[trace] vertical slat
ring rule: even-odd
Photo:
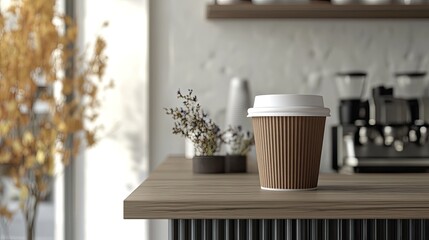
[[[347,219],[341,219],[340,221],[341,235],[341,239],[349,239],[349,220]]]
[[[235,238],[233,239],[239,240],[243,240],[247,239],[246,228],[246,220],[241,220],[235,220]]]
[[[246,240],[248,240],[247,229],[247,221],[243,219],[240,219],[240,235],[241,239]]]
[[[269,232],[270,230],[270,237],[271,235],[270,239],[274,239],[275,231],[275,220],[269,220],[270,222],[270,227]]]
[[[323,240],[329,240],[330,235],[329,234],[329,221],[328,219],[324,219],[323,221],[324,235]]]
[[[297,219],[296,222],[296,239],[301,240],[302,238],[302,233],[301,231],[302,227],[302,223],[300,219]]]
[[[361,234],[362,230],[361,229],[361,225],[362,221],[360,220],[354,220],[354,219],[350,221],[351,227],[350,235],[353,236],[352,240],[358,240],[363,239]]]
[[[317,220],[317,229],[316,238],[314,239],[319,240],[323,240],[324,238],[323,226],[324,220],[320,219],[321,220]]]
[[[292,240],[296,238],[293,233],[294,232],[293,228],[294,230],[293,221],[295,221],[291,219],[287,219],[286,222],[286,239],[288,240]]]
[[[386,239],[385,238],[385,220],[383,219],[379,219],[375,220],[376,222],[376,231],[377,233],[376,232],[377,239],[382,240]]]
[[[212,240],[212,220],[204,219],[203,222],[203,239],[206,240]]]
[[[304,233],[305,239],[310,239],[311,237],[311,233],[310,235],[311,231],[310,221],[309,219],[305,219],[304,222],[305,224],[304,229]]]
[[[218,224],[217,235],[218,238],[213,240],[224,240],[226,239],[225,234],[225,224],[226,220],[225,220],[221,219],[223,220],[218,220]]]
[[[261,239],[264,240],[271,240],[271,224],[270,220],[266,219],[263,219],[262,222],[260,231],[261,233]]]
[[[419,223],[421,222],[418,220],[414,220],[414,219],[409,222],[411,222],[410,229],[410,239],[412,239],[419,240],[420,238]]]
[[[409,237],[410,233],[409,234],[410,230],[410,221],[408,219],[404,219],[406,220],[403,220],[402,227],[402,239],[409,239],[410,235]]]
[[[298,219],[294,219],[292,222],[292,230],[293,238],[291,239],[298,239],[298,235],[299,235],[297,227],[298,223]]]
[[[420,228],[421,230],[421,224],[420,226],[421,221],[419,220],[415,220],[416,230],[416,239],[420,239],[421,240],[422,238]]]
[[[377,220],[372,219],[368,220],[368,226],[367,224],[368,234],[368,239],[373,240],[377,240],[377,234],[376,225],[376,221]]]
[[[371,222],[371,230],[372,228],[371,235],[372,235],[374,240],[381,240],[383,239],[379,239],[378,236],[377,221],[377,219],[372,219]]]
[[[332,219],[328,220],[329,228],[329,238],[327,239],[334,240],[338,239],[337,230],[337,221],[335,220],[330,220]]]
[[[338,240],[342,240],[343,238],[343,221],[342,219],[338,219],[337,222],[337,231],[338,233],[337,238]]]
[[[317,240],[323,240],[324,238],[324,231],[323,233],[324,227],[324,220],[322,219],[320,220],[318,220],[318,228],[317,226],[318,231],[317,236]]]
[[[225,239],[228,240],[234,240],[235,234],[234,224],[234,220],[228,219],[227,221],[226,219],[225,225],[226,235]]]
[[[318,235],[318,222],[321,220],[316,220],[312,219],[314,220],[310,220],[310,224],[311,228],[310,233],[311,233],[310,238],[312,240],[316,240]]]
[[[218,232],[218,228],[219,228],[218,224],[218,220],[216,219],[212,219],[211,226],[212,224],[212,232],[211,237],[213,240],[217,240]]]
[[[234,239],[238,240],[242,240],[240,239],[239,238],[240,235],[239,230],[240,232],[239,226],[240,228],[239,224],[239,220],[235,219],[237,220],[234,220]]]
[[[169,240],[179,240],[179,220],[171,219],[169,221]]]
[[[388,220],[387,225],[387,233],[386,238],[389,239],[397,239],[397,220]]]
[[[181,219],[179,221],[179,240],[184,240],[185,238],[185,220]]]
[[[187,240],[191,238],[190,229],[190,220],[182,219],[180,219],[179,222],[179,239],[182,240]]]
[[[385,222],[385,238],[388,239],[394,239],[397,237],[391,232],[392,226],[392,220],[386,219]]]
[[[279,219],[275,219],[273,224],[274,226],[274,234],[273,239],[276,240],[284,240],[285,238],[285,225],[284,220]]]
[[[202,239],[202,220],[198,219],[195,219],[191,220],[191,239],[194,240],[198,240]]]
[[[361,230],[362,229],[361,233],[363,238],[361,239],[366,240],[370,239],[368,237],[368,222],[365,218],[363,221],[362,219],[362,226]]]
[[[310,220],[306,219],[304,220],[303,220],[305,225],[304,226],[304,233],[305,239],[310,239],[311,237],[311,233],[310,235],[311,231],[310,224]]]
[[[260,239],[259,234],[259,224],[260,220],[253,220],[249,219],[248,221],[247,219],[248,225],[248,239],[251,240],[258,240]]]
[[[349,219],[348,222],[348,234],[349,240],[354,240],[356,236],[356,228],[355,223],[356,221],[352,219]]]
[[[396,240],[401,240],[403,239],[402,230],[403,221],[402,219],[398,219],[397,221],[396,219]]]
[[[224,240],[225,238],[225,220],[213,220],[212,223],[212,239],[215,240]]]
[[[191,239],[192,235],[191,232],[192,234],[192,227],[191,229],[192,225],[191,227],[192,220],[187,219],[186,221],[185,219],[185,232],[186,238],[184,238],[188,240]]]
[[[368,220],[364,219],[362,222],[362,235],[364,240],[371,240],[368,237]]]

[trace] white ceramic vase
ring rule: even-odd
[[[185,158],[190,159],[192,159],[195,155],[195,147],[193,143],[190,139],[186,138],[185,141]]]
[[[226,110],[226,116],[225,127],[227,128],[230,126],[234,127],[241,126],[244,131],[251,131],[252,129],[250,120],[247,116],[247,111],[251,104],[250,98],[250,94],[249,85],[247,80],[240,78],[236,77],[231,80],[230,85],[228,100]],[[227,154],[230,149],[228,145],[226,145]]]

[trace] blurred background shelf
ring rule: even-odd
[[[306,4],[279,4],[273,5],[237,4],[226,5],[212,4],[207,5],[206,12],[207,19],[229,19],[252,18],[264,19],[265,18],[346,18],[355,19],[359,18],[376,19],[395,19],[399,18],[403,19],[412,18],[429,18],[429,4],[403,5],[399,4],[377,5],[350,4],[346,5],[335,5],[325,2],[314,2]]]

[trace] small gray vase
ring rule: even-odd
[[[193,164],[193,172],[196,173],[224,173],[225,171],[225,157],[223,156],[195,156],[192,158]]]
[[[246,172],[247,168],[247,156],[243,155],[227,155],[225,158],[225,172],[228,173],[242,173]]]

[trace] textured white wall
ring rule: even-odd
[[[163,112],[162,107],[177,105],[174,94],[178,88],[184,89],[192,88],[200,97],[202,104],[222,124],[229,82],[234,75],[249,78],[252,95],[274,93],[311,93],[323,95],[325,99],[325,104],[332,109],[332,117],[328,119],[322,161],[322,171],[330,171],[330,132],[328,127],[337,122],[337,107],[338,97],[333,80],[333,72],[349,70],[368,70],[370,86],[392,82],[392,73],[397,70],[429,70],[429,21],[425,20],[275,20],[207,20],[205,16],[205,2],[200,0],[159,0],[151,2],[151,94],[151,154],[152,168],[164,160],[167,154],[184,153],[184,140],[170,133],[172,122]]]
[[[337,106],[338,98],[333,79],[333,74],[338,71],[353,70],[364,70],[369,72],[370,86],[392,82],[392,72],[399,70],[429,70],[429,21],[425,20],[247,20],[206,20],[205,15],[205,2],[198,0],[185,0],[181,1],[161,0],[159,5],[164,8],[154,13],[162,15],[163,23],[153,22],[150,27],[167,28],[156,32],[161,37],[151,36],[152,42],[151,67],[151,120],[153,142],[151,146],[153,162],[158,163],[171,153],[184,153],[183,140],[170,134],[171,121],[163,112],[162,107],[176,105],[175,93],[178,88],[184,89],[193,88],[203,104],[216,120],[222,123],[230,79],[236,75],[249,78],[252,94],[283,93],[311,93],[324,95],[325,104],[331,108],[332,116],[327,124],[337,123]],[[328,156],[324,156],[322,170],[328,170]],[[325,140],[325,150],[330,143]],[[164,51],[157,55],[157,50]]]

